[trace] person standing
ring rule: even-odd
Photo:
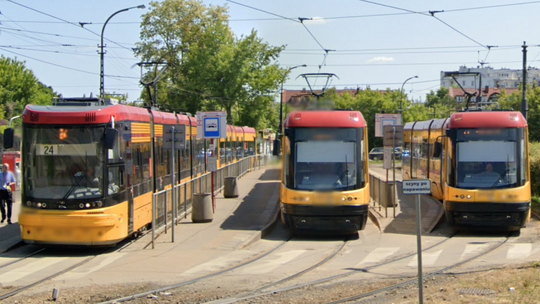
[[[2,172],[0,175],[0,186],[1,184],[0,193],[0,208],[2,219],[0,223],[4,223],[7,218],[7,224],[12,224],[11,220],[12,210],[13,197],[12,192],[12,188],[16,183],[14,175],[9,169],[9,165],[6,163],[3,164]]]

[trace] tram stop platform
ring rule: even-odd
[[[207,246],[212,247],[212,242],[234,242],[227,246],[243,247],[265,236],[274,227],[279,211],[279,203],[278,205],[280,168],[276,165],[270,165],[257,168],[239,177],[237,182],[238,198],[225,198],[223,190],[217,193],[215,199],[215,209],[212,220],[206,223],[196,223],[192,221],[191,211],[184,217],[180,218],[172,231],[170,222],[167,230],[161,229],[155,233],[153,245],[155,249],[164,248],[170,248],[169,243],[178,244],[192,237],[198,244],[207,243]],[[18,190],[14,195],[12,220],[13,224],[9,225],[5,223],[0,224],[0,254],[22,243],[18,221],[18,217],[20,206],[20,194]],[[135,242],[130,243],[130,248],[149,248],[152,241],[152,232],[147,232]],[[175,238],[175,242],[171,242],[173,233]]]
[[[192,221],[190,210],[186,216],[178,219],[175,226],[168,225],[168,230],[161,229],[154,234],[154,239],[152,243],[152,233],[146,233],[135,242],[131,242],[128,251],[152,249],[159,251],[176,250],[184,249],[189,250],[217,248],[234,250],[242,248],[262,238],[272,230],[279,221],[279,187],[280,167],[275,164],[254,169],[238,178],[237,182],[238,192],[238,198],[224,198],[224,191],[218,192],[215,198],[216,208],[211,221],[206,223],[196,223]],[[403,195],[401,191],[401,174],[396,174],[397,196],[397,203],[395,207],[384,208],[374,202],[370,202],[369,215],[371,221],[377,225],[382,233],[416,233],[416,195]],[[22,243],[20,235],[20,227],[17,220],[20,207],[20,191],[15,191],[14,196],[12,225],[0,224],[0,254]],[[444,214],[441,204],[428,196],[422,195],[421,200],[422,229],[424,233],[430,233],[437,224]],[[375,175],[382,179],[385,175],[385,169],[379,168],[375,165],[370,167],[370,174]]]
[[[401,167],[396,168],[395,181],[393,179],[393,173],[391,168],[389,174],[383,169],[381,164],[370,164],[370,174],[382,181],[395,185],[394,191],[396,199],[394,204],[384,207],[373,201],[370,203],[369,212],[370,219],[379,227],[380,231],[386,233],[415,234],[417,230],[416,224],[417,218],[416,204],[418,195],[404,195],[402,191],[402,184]],[[444,210],[441,202],[427,195],[420,195],[420,209],[422,233],[427,234],[431,233],[444,216]]]

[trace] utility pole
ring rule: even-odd
[[[522,114],[527,121],[528,117],[528,110],[527,95],[526,97],[527,91],[527,46],[525,40],[524,43],[522,47],[523,49],[523,79],[523,90],[522,88],[523,93],[522,97],[521,110]]]
[[[104,53],[105,55],[104,48],[104,34],[105,28],[110,19],[116,15],[122,12],[124,12],[134,8],[143,9],[145,8],[145,5],[137,5],[139,6],[135,6],[119,10],[114,13],[108,17],[108,18],[105,22],[102,28],[101,35],[100,55],[100,97],[102,101],[100,102],[103,102],[103,98],[105,98],[104,77]]]

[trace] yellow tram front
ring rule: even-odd
[[[300,111],[290,113],[284,124],[280,197],[280,206],[282,221],[292,232],[305,232],[354,233],[364,228],[368,217],[369,193],[369,184],[367,154],[367,126],[361,113],[357,111]]]
[[[490,229],[516,231],[523,227],[530,216],[531,193],[529,165],[528,130],[526,121],[520,112],[466,112],[453,114],[448,122],[447,131],[446,157],[448,170],[444,201],[445,210],[447,221],[458,228]]]
[[[111,115],[107,114],[113,108],[105,106],[92,108],[68,107],[60,108],[28,105],[23,114],[22,169],[23,180],[19,218],[21,237],[25,242],[48,245],[104,245],[117,243],[128,236],[130,217],[123,175],[125,157],[120,154],[117,136],[115,132],[107,134],[111,126]],[[107,121],[100,122],[99,114],[97,118],[94,112],[104,112],[103,116]]]

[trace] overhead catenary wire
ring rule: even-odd
[[[101,37],[101,34],[95,32],[91,30],[86,27],[82,26],[77,22],[71,22],[69,21],[55,16],[38,10],[28,6],[24,5],[12,0],[5,0],[11,3],[22,7],[26,9],[31,10],[38,13],[63,22],[77,27],[89,32],[96,36]],[[118,43],[104,37],[104,39],[118,46],[126,49],[131,51],[131,49],[127,47],[125,47]]]
[[[358,1],[367,3],[380,6],[394,9],[404,11],[411,13],[419,14],[425,16],[430,16],[434,18],[445,25],[458,33],[463,36],[477,44],[485,48],[487,48],[487,46],[477,41],[460,31],[436,16],[434,16],[438,13],[440,13],[444,12],[444,10],[440,11],[428,11],[428,14],[427,14],[423,12],[418,12],[394,6],[383,4],[377,2],[366,0],[358,0]]]
[[[12,53],[12,54],[26,58],[41,62],[50,65],[57,67],[75,71],[87,74],[95,75],[99,75],[99,73],[96,73],[78,69],[53,63],[46,61],[33,57],[25,55],[2,48],[0,48],[1,49],[6,52]],[[116,75],[106,75],[109,77],[125,78],[132,79],[139,79],[139,77],[135,77]]]

